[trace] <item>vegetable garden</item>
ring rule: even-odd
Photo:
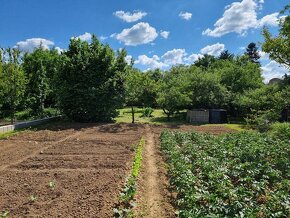
[[[177,192],[176,205],[180,217],[265,217],[289,217],[290,213],[290,188],[289,174],[290,172],[290,146],[287,140],[282,141],[276,138],[271,138],[266,135],[253,132],[244,132],[219,136],[213,136],[206,134],[174,132],[164,131],[161,136],[161,147],[167,158],[169,170],[170,184],[173,192]]]

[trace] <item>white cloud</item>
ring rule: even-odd
[[[187,55],[185,51],[185,49],[172,49],[174,50],[167,51],[162,57],[162,58],[164,61],[164,63],[170,65],[183,64],[183,58]]]
[[[260,27],[267,26],[277,26],[279,24],[279,20],[280,18],[278,17],[279,15],[278,11],[277,13],[275,13],[268,15],[264,16],[263,18],[259,20],[259,25]]]
[[[284,67],[280,65],[276,62],[274,61],[270,61],[269,63],[262,67],[262,75],[264,78],[264,80],[267,84],[268,83],[270,79],[275,78],[281,78],[286,74],[288,74],[289,76],[290,72],[289,69],[287,69]]]
[[[265,52],[261,51],[258,51],[259,55],[260,55],[260,59],[263,60],[269,60],[269,54]]]
[[[159,68],[161,69],[165,67],[167,67],[167,65],[165,63],[161,62],[159,57],[157,55],[153,55],[152,58],[151,58],[146,55],[142,55],[138,56],[138,58],[135,63],[138,64],[143,65],[148,67],[148,69],[155,69]]]
[[[160,34],[163,38],[167,39],[169,36],[170,32],[168,31],[161,31]]]
[[[246,35],[248,30],[252,28],[259,28],[264,25],[277,26],[278,24],[279,14],[275,13],[265,16],[259,20],[257,17],[258,10],[265,1],[249,0],[243,0],[240,2],[235,2],[227,6],[226,7],[223,16],[215,22],[213,29],[207,29],[201,34],[215,37],[219,37],[229,33],[234,32],[242,36]]]
[[[85,32],[85,33],[76,37],[72,37],[78,39],[79,39],[83,41],[87,41],[91,40],[92,36],[93,35],[87,32]]]
[[[133,58],[131,55],[127,55],[125,58],[125,61],[128,63],[126,64],[131,64],[131,62]]]
[[[200,58],[204,57],[203,56],[202,54],[196,54],[194,53],[184,59],[187,64],[192,64]]]
[[[55,47],[55,51],[56,49],[59,55],[60,54],[65,50],[60,48],[60,47]]]
[[[134,13],[121,11],[117,11],[113,14],[117,17],[126,22],[134,22],[139,20],[146,16],[147,14],[146,12],[138,11],[132,12]]]
[[[16,47],[17,47],[22,51],[28,52],[32,52],[33,50],[41,45],[44,49],[50,49],[48,48],[54,45],[54,42],[51,41],[46,39],[40,38],[30,38],[32,39],[27,39],[24,41],[17,42]]]
[[[155,28],[150,26],[148,23],[141,22],[137,24],[136,24],[132,27],[128,29],[125,29],[120,33],[115,36],[116,38],[117,39],[125,43],[125,45],[129,45],[134,46],[142,44],[146,44],[151,42],[155,40],[157,38],[158,34]]]
[[[215,43],[217,44],[209,45],[201,49],[201,53],[203,54],[207,54],[211,55],[216,56],[220,55],[221,52],[225,50],[225,45],[220,43]]]
[[[192,13],[186,12],[180,12],[179,17],[183,18],[181,19],[190,20],[192,17]]]
[[[107,39],[109,37],[105,36],[100,36],[100,40],[103,41]]]

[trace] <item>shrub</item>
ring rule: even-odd
[[[142,113],[141,117],[152,117],[152,113],[155,111],[150,107],[145,108],[142,112]]]
[[[270,133],[275,137],[280,138],[278,139],[286,140],[290,141],[290,123],[277,123],[279,122],[272,124],[271,127]]]

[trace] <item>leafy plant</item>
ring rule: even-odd
[[[272,124],[271,127],[270,133],[275,137],[280,138],[278,139],[286,140],[290,141],[290,123],[277,123],[279,122]]]
[[[0,213],[0,217],[3,218],[9,218],[10,216],[10,212],[8,211],[2,211],[4,212]]]
[[[136,153],[134,159],[132,170],[130,177],[126,179],[126,182],[124,187],[120,195],[120,203],[114,207],[114,216],[117,217],[122,218],[126,218],[133,217],[133,214],[132,209],[135,205],[135,203],[133,200],[136,193],[136,181],[141,167],[142,159],[142,152],[144,145],[145,142],[143,138],[142,138],[139,143],[136,149]]]
[[[166,131],[161,134],[161,146],[162,150],[166,156],[169,167],[170,184],[173,191],[177,193],[176,205],[179,210],[178,213],[180,218],[198,217],[289,217],[290,213],[289,203],[290,185],[289,177],[290,163],[289,154],[290,150],[289,143],[266,135],[254,132],[243,132],[221,136],[212,136],[207,134],[172,132]]]
[[[54,181],[50,181],[48,185],[51,190],[54,190],[56,186],[56,182]]]
[[[31,202],[35,202],[37,200],[37,196],[33,194],[34,195],[30,195],[29,199]]]
[[[152,117],[152,113],[155,111],[150,107],[145,108],[142,112],[142,113],[141,117]]]

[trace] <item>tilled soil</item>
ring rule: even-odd
[[[208,132],[214,134],[219,134],[233,131],[223,127],[214,126],[202,127],[189,125],[173,126],[165,126],[129,124],[93,124],[61,123],[42,127],[42,130],[27,130],[5,140],[0,140],[0,212],[9,211],[12,218],[17,217],[99,217],[104,218],[113,217],[113,207],[118,201],[119,194],[125,182],[125,178],[129,175],[132,164],[134,149],[132,145],[137,143],[143,135],[146,142],[143,154],[142,170],[138,181],[137,200],[138,205],[136,211],[137,217],[175,217],[174,209],[170,202],[172,198],[168,190],[168,180],[166,176],[166,167],[159,148],[159,136],[161,131],[166,128],[173,130]]]
[[[145,128],[141,125],[123,124],[109,124],[87,125],[74,123],[66,126],[66,128],[35,131],[25,131],[6,140],[0,140],[0,212],[9,211],[11,217],[113,217],[113,208],[118,199],[119,193],[131,167],[134,150],[132,145],[137,143],[143,134]]]

